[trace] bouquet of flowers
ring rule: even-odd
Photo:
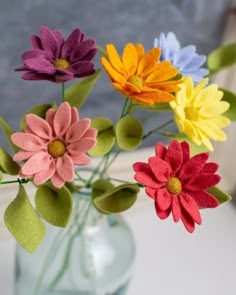
[[[192,45],[181,48],[179,42],[173,33],[162,34],[154,40],[153,48],[145,53],[144,45],[128,43],[120,56],[113,44],[107,44],[104,49],[97,45],[94,39],[86,39],[81,29],[77,28],[65,39],[60,31],[42,27],[39,36],[32,35],[30,39],[31,49],[22,54],[23,66],[15,70],[24,72],[22,76],[24,80],[45,80],[56,84],[62,89],[61,103],[48,101],[48,104],[36,105],[26,112],[20,123],[19,131],[13,130],[4,119],[0,117],[0,125],[12,151],[11,155],[1,147],[0,156],[1,185],[15,182],[19,188],[17,195],[5,210],[4,219],[6,226],[20,244],[29,252],[33,252],[43,240],[45,233],[45,222],[60,227],[67,227],[73,207],[73,192],[86,188],[91,190],[91,202],[100,213],[107,214],[120,213],[134,205],[140,190],[145,190],[146,195],[154,202],[156,214],[160,219],[167,219],[171,213],[175,222],[182,221],[187,231],[193,233],[196,224],[202,224],[200,208],[215,208],[220,204],[229,200],[230,196],[219,187],[220,177],[217,173],[218,164],[209,161],[209,152],[213,151],[212,141],[226,141],[226,135],[222,129],[230,124],[230,120],[236,120],[236,95],[209,82],[209,77],[225,67],[230,66],[236,61],[235,50],[236,44],[217,49],[208,56],[208,69],[203,67],[207,57],[198,54]],[[96,54],[101,54],[101,64],[116,91],[120,93],[124,103],[117,123],[106,117],[83,118],[79,110],[98,81],[102,70],[94,65],[93,59]],[[132,183],[124,179],[113,179],[109,174],[109,168],[121,152],[131,152],[136,149],[150,136],[156,137],[156,144],[153,152],[146,162],[135,162],[131,168],[134,178]],[[169,112],[173,118],[158,125],[144,134],[144,125],[147,120],[140,120],[136,114],[137,109],[148,112],[148,117],[154,121],[160,112]],[[36,186],[35,205],[29,200],[26,185],[30,181]],[[91,171],[89,177],[84,175],[85,168],[95,157],[99,157],[98,165]],[[179,131],[175,134],[168,132],[167,127],[175,122]],[[10,180],[4,179],[6,174],[16,177]],[[73,84],[67,82],[73,80],[79,80]],[[162,143],[169,141],[168,145]]]

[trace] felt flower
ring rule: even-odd
[[[27,73],[23,74],[22,78],[26,80],[47,80],[60,83],[77,78],[89,76],[95,72],[94,65],[91,61],[97,51],[95,47],[95,39],[90,39],[84,40],[84,33],[78,28],[73,31],[65,41],[62,33],[58,30],[51,31],[50,29],[44,26],[40,30],[40,37],[32,35],[30,39],[32,50],[26,51],[22,56],[24,66],[16,69],[16,71],[26,71]]]
[[[175,120],[180,131],[185,133],[190,138],[198,145],[204,144],[212,152],[213,147],[209,139],[212,139],[216,141],[222,141],[226,140],[226,134],[220,129],[230,124],[230,120],[222,115],[229,107],[229,103],[221,100],[223,96],[223,92],[218,90],[218,86],[214,84],[204,87],[207,83],[208,79],[202,80],[198,85],[194,87],[191,77],[187,77],[181,86],[181,90],[176,95],[176,99],[169,103],[174,112],[175,116]]]
[[[124,48],[122,58],[120,58],[113,44],[106,45],[106,49],[108,58],[102,57],[101,60],[102,65],[110,78],[112,82],[113,87],[130,99],[143,104],[151,105],[157,103],[170,101],[174,99],[173,93],[179,90],[178,84],[182,82],[179,80],[170,80],[177,75],[178,71],[169,61],[166,61],[158,63],[162,51],[158,48],[154,48],[145,54],[142,44],[134,45],[132,43],[128,43]]]
[[[213,208],[218,206],[218,200],[208,192],[206,190],[216,185],[220,180],[220,176],[215,173],[218,168],[218,164],[211,162],[207,163],[208,153],[201,153],[190,158],[189,145],[187,142],[180,142],[173,140],[167,149],[162,143],[157,143],[155,150],[155,156],[149,158],[148,163],[138,162],[133,165],[135,173],[135,179],[146,187],[146,194],[155,201],[155,205],[156,213],[160,219],[166,219],[172,211],[173,218],[175,222],[182,221],[186,229],[191,233],[195,230],[195,223],[199,224],[203,223],[200,215],[199,208]]]
[[[65,182],[71,182],[74,178],[74,165],[88,165],[91,159],[85,153],[90,149],[96,145],[96,129],[89,128],[91,120],[86,118],[79,120],[77,109],[64,102],[59,106],[58,110],[50,109],[47,111],[45,120],[33,114],[26,115],[26,123],[25,132],[16,132],[11,137],[12,142],[22,150],[15,154],[13,158],[16,161],[27,160],[20,170],[20,176],[26,178],[33,178],[36,185],[40,185],[51,179],[52,184],[57,188],[61,188]]]
[[[174,33],[170,32],[166,35],[163,33],[160,34],[159,38],[155,38],[154,43],[154,47],[161,47],[162,53],[160,59],[161,61],[165,60],[169,60],[179,71],[183,76],[191,76],[195,84],[201,81],[209,72],[207,69],[202,67],[206,60],[206,56],[200,55],[196,52],[196,47],[192,45],[187,46],[180,49],[180,44],[176,37]]]

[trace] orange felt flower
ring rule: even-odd
[[[169,102],[175,98],[173,94],[179,90],[178,84],[182,82],[181,80],[170,80],[178,74],[178,70],[168,61],[159,62],[161,52],[161,48],[154,48],[145,54],[143,45],[141,44],[133,45],[132,43],[128,43],[125,47],[121,58],[118,54],[114,44],[107,44],[106,48],[108,59],[104,57],[101,58],[101,63],[111,80],[114,88],[130,99],[143,104],[152,105],[156,103]]]

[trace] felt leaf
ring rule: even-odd
[[[42,104],[33,107],[28,110],[22,118],[20,122],[20,130],[23,131],[26,123],[26,115],[29,114],[34,114],[42,118],[45,118],[47,110],[53,107],[52,104]]]
[[[78,83],[74,84],[65,90],[65,92],[64,99],[69,103],[71,107],[75,107],[79,109],[82,106],[86,99],[89,94],[95,85],[101,74],[101,70],[99,68],[94,74],[81,80]]]
[[[136,108],[140,108],[144,110],[154,111],[158,112],[163,111],[170,111],[171,109],[169,103],[158,103],[151,105],[147,105],[139,103],[132,101],[132,102],[129,107],[129,112],[132,113]]]
[[[96,46],[96,47],[101,55],[102,56],[104,56],[107,60],[108,58],[107,52],[101,47],[102,46],[97,45]]]
[[[3,174],[0,170],[0,182],[3,178]]]
[[[114,186],[109,180],[103,179],[99,179],[93,183],[92,186],[92,197],[93,199],[112,189],[114,188]]]
[[[141,123],[139,120],[132,116],[128,116],[122,118],[117,122],[115,132],[116,130],[116,137],[118,146],[123,150],[129,151],[133,150],[138,147],[138,145],[142,142],[143,132],[143,128]]]
[[[45,226],[40,219],[36,213],[30,202],[23,185],[20,185],[18,193],[15,199],[10,204],[5,211],[4,216],[4,221],[7,227],[12,234],[15,238],[28,252],[32,253],[36,249],[43,239],[45,234]]]
[[[214,196],[219,202],[221,204],[225,202],[227,202],[231,200],[232,198],[229,194],[220,189],[219,187],[215,186],[207,190],[207,192]]]
[[[80,188],[81,187],[72,182],[66,182],[65,185],[68,190],[72,193],[78,192]]]
[[[111,149],[115,142],[115,134],[113,128],[113,123],[109,119],[102,117],[98,117],[93,119],[92,118],[91,127],[91,128],[95,128],[98,132],[96,137],[97,143],[93,148],[88,151],[89,155],[96,157],[103,155],[111,150]]]
[[[93,199],[93,201],[94,205],[97,209],[105,214],[109,214],[118,213],[122,212],[128,209],[135,203],[139,189],[138,185],[134,184],[124,184],[107,190],[101,194],[96,196],[94,192]],[[102,186],[99,186],[101,190],[102,192]]]
[[[12,129],[0,115],[0,126],[3,132],[8,143],[8,145],[9,145],[13,152],[16,152],[20,149],[17,146],[13,144],[11,140],[11,135],[16,131]]]
[[[180,142],[185,141],[187,141],[188,142],[190,146],[190,150],[191,156],[208,151],[206,147],[203,145],[199,145],[201,146],[196,145],[188,136],[183,133],[172,134],[172,133],[165,132],[164,134],[163,132],[163,136],[176,139]]]
[[[12,158],[1,146],[0,149],[0,170],[4,173],[11,175],[17,175],[19,173],[20,167],[15,161],[14,162]]]
[[[220,89],[224,94],[222,99],[223,101],[227,101],[230,105],[230,107],[223,115],[230,119],[232,121],[236,121],[236,93],[234,93],[226,89]]]
[[[216,49],[209,54],[207,62],[208,68],[210,70],[211,74],[214,74],[223,69],[231,66],[236,63],[236,43],[233,43]]]
[[[39,187],[36,192],[35,201],[36,207],[44,219],[49,223],[55,226],[64,227],[68,224],[72,210],[72,199],[70,191],[64,186],[60,189],[55,188],[51,184],[47,184]]]

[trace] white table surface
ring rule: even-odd
[[[172,220],[171,215],[168,220],[162,221],[156,217],[153,205],[153,201],[142,193],[140,199],[131,209],[124,213],[125,217],[133,231],[137,247],[137,255],[133,278],[127,295],[221,295],[236,295],[236,208],[232,202],[220,206],[212,210],[202,210],[203,225],[196,227],[196,231],[192,234],[189,234],[181,223],[175,224]],[[6,232],[1,225],[1,209],[0,211],[0,295],[13,295],[14,263],[14,255],[15,243],[13,238]],[[115,176],[121,176],[129,178],[130,172],[125,167],[135,160],[147,159],[145,152],[141,157],[131,156],[119,163],[119,167],[115,166]],[[0,199],[0,209],[3,204]]]

